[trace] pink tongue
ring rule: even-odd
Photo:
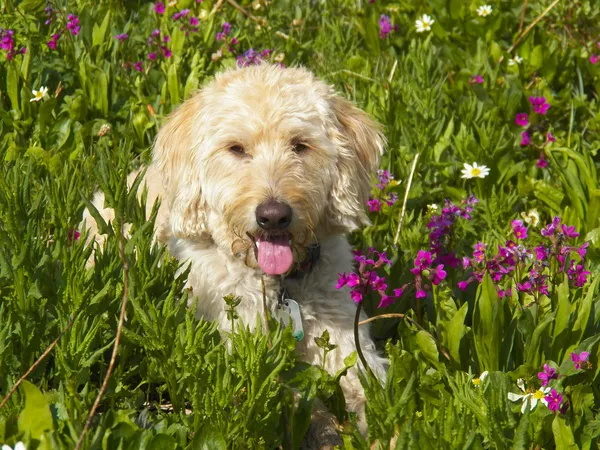
[[[293,257],[292,250],[289,244],[289,238],[286,234],[279,236],[271,236],[268,240],[262,237],[257,239],[258,253],[258,263],[261,269],[268,275],[280,275],[288,272],[293,262]]]

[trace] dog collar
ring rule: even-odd
[[[296,267],[284,278],[289,278],[294,279],[301,278],[311,272],[316,264],[320,257],[320,244],[312,244],[307,247],[306,252],[306,256],[305,260],[297,264]]]

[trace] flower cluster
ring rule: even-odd
[[[147,43],[151,50],[148,54],[148,58],[153,61],[157,60],[157,58],[161,55],[165,58],[170,58],[172,54],[171,50],[165,45],[170,41],[170,37],[166,34],[161,40],[161,33],[159,29],[155,29],[151,34],[147,41]]]
[[[26,51],[25,46],[18,50],[15,47],[15,41],[14,34],[15,34],[14,30],[0,28],[0,48],[6,52],[6,56],[7,60],[12,60],[15,56],[19,54],[24,54]]]
[[[566,273],[571,285],[575,287],[581,287],[587,283],[587,278],[590,272],[585,269],[585,256],[588,243],[578,246],[568,245],[568,240],[579,236],[574,227],[561,224],[560,217],[555,217],[551,223],[541,230],[541,235],[549,241],[546,245],[527,248],[522,241],[528,240],[528,229],[522,220],[514,220],[510,223],[514,240],[507,240],[505,246],[499,246],[497,255],[487,259],[485,252],[487,245],[481,242],[475,245],[475,250],[471,259],[463,257],[463,266],[465,270],[471,267],[471,273],[467,279],[458,283],[459,289],[466,290],[469,284],[474,281],[481,282],[485,273],[489,273],[497,288],[500,297],[513,294],[510,289],[503,290],[501,286],[505,280],[510,284],[510,280],[514,281],[518,291],[533,295],[537,299],[541,295],[548,296],[548,280],[555,277],[560,273]],[[573,254],[579,255],[577,260],[569,258]]]
[[[376,197],[371,196],[367,203],[370,212],[380,212],[383,204],[385,203],[390,207],[396,203],[398,199],[397,193],[393,192],[392,193],[386,192],[388,186],[392,187],[397,185],[397,183],[389,172],[389,171],[380,169],[377,173],[379,182],[375,185],[378,189]]]
[[[74,36],[78,36],[81,29],[80,21],[77,15],[72,14],[68,14],[67,18],[66,29]],[[50,39],[47,43],[48,48],[52,50],[56,50],[58,41],[62,35],[65,31],[65,28],[63,28],[59,25],[58,29],[52,34]],[[45,10],[49,20],[46,21],[46,25],[50,25],[53,21],[56,14],[56,10],[55,12],[49,4]]]
[[[354,251],[354,260],[359,263],[358,273],[353,272],[348,274],[346,273],[339,274],[338,282],[335,289],[340,289],[345,286],[351,287],[351,297],[356,303],[360,303],[369,291],[377,292],[381,298],[378,308],[382,308],[390,305],[394,300],[402,295],[404,289],[394,289],[393,295],[387,295],[386,291],[388,287],[386,283],[385,277],[381,277],[377,274],[377,270],[385,265],[391,266],[391,262],[384,252],[380,253],[371,248],[365,256],[361,251]]]
[[[189,36],[189,32],[198,32],[199,19],[193,16],[189,17],[189,21],[187,18],[191,13],[190,9],[184,9],[177,12],[172,16],[173,21],[180,21],[183,23],[180,27],[180,31],[184,31],[186,36]]]
[[[380,28],[379,36],[382,40],[386,38],[393,32],[398,32],[398,25],[392,25],[390,17],[382,14],[379,19],[378,23]]]
[[[432,253],[424,250],[419,250],[414,261],[414,268],[410,270],[415,277],[416,298],[424,298],[428,295],[426,291],[431,289],[427,281],[431,282],[433,285],[437,285],[446,278],[447,273],[444,269],[444,264],[435,264]]]
[[[540,123],[530,125],[529,114],[521,112],[516,114],[515,119],[515,124],[522,128],[529,127],[521,133],[521,147],[527,147],[532,145],[532,138],[534,137],[534,133],[537,132],[543,136],[545,134],[542,145],[537,147],[540,151],[539,159],[536,164],[537,167],[542,168],[547,167],[547,161],[544,156],[543,147],[550,143],[555,142],[556,140],[552,133],[545,131],[546,126],[544,120]],[[536,115],[541,116],[546,115],[550,106],[545,97],[540,97],[530,96],[529,101]],[[539,121],[534,119],[534,123]]]
[[[141,61],[139,61],[135,63],[131,62],[124,62],[122,65],[123,68],[128,69],[132,69],[137,71],[138,72],[142,72],[143,70],[143,62]]]
[[[513,402],[522,401],[521,413],[525,413],[528,406],[531,412],[537,405],[540,402],[552,410],[558,404],[559,406],[562,401],[562,396],[549,387],[541,387],[536,390],[530,389],[526,389],[525,382],[521,377],[517,381],[517,385],[521,391],[521,394],[517,394],[510,392],[508,394],[508,399]],[[557,406],[555,410],[559,410]]]
[[[253,65],[259,65],[269,57],[274,51],[270,49],[265,49],[261,51],[257,51],[251,48],[242,54],[237,56],[237,65],[240,67],[247,67]]]
[[[69,14],[67,18],[67,28],[74,36],[78,35],[81,28],[80,26],[80,22],[78,16],[71,14]]]

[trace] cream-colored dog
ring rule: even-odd
[[[353,271],[353,256],[345,234],[369,222],[364,209],[371,187],[371,174],[377,166],[384,139],[379,127],[366,115],[305,69],[262,65],[224,72],[177,109],[159,132],[145,180],[149,193],[149,208],[157,196],[162,198],[155,238],[165,243],[173,257],[192,263],[187,283],[197,303],[198,316],[217,321],[223,330],[231,330],[224,308],[223,297],[231,293],[244,298],[237,310],[240,320],[252,327],[263,310],[262,278],[265,282],[267,306],[272,314],[279,314],[282,289],[299,305],[304,336],[296,347],[304,361],[321,365],[323,354],[313,340],[327,330],[337,348],[328,355],[325,367],[332,373],[344,367],[343,359],[355,350],[353,324],[356,308],[346,288],[336,290],[337,274]],[[355,367],[341,381],[349,410],[363,412],[365,397]],[[379,356],[365,326],[360,328],[361,347],[368,363],[382,380],[385,376],[385,359]],[[104,195],[98,192],[93,202],[107,220],[115,214],[104,207]],[[96,240],[101,242],[94,220],[86,210],[84,219]]]

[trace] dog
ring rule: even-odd
[[[353,324],[357,307],[351,299],[347,288],[336,289],[338,274],[353,271],[353,254],[345,235],[369,223],[365,208],[371,188],[372,177],[386,142],[381,127],[365,113],[304,68],[289,68],[263,63],[259,65],[224,71],[175,110],[158,133],[153,150],[153,159],[145,175],[149,208],[158,196],[161,200],[154,238],[166,244],[171,255],[190,264],[187,286],[193,294],[190,301],[197,302],[197,316],[217,322],[223,331],[231,331],[231,323],[225,312],[223,297],[231,293],[243,298],[236,311],[243,324],[254,326],[258,314],[262,316],[264,297],[269,314],[278,316],[285,301],[295,327],[300,326],[304,334],[296,346],[301,359],[312,364],[321,365],[323,352],[313,340],[327,330],[337,348],[327,356],[325,367],[332,374],[344,367],[343,359],[355,351]],[[340,380],[349,410],[358,412],[364,430],[365,395],[355,366]],[[387,360],[379,355],[367,327],[361,326],[359,332],[364,357],[378,378],[385,380]],[[114,212],[104,206],[104,195],[99,191],[92,201],[106,220],[113,220]],[[94,218],[86,210],[84,220],[91,238],[102,244]],[[135,171],[129,177],[130,184],[136,175]]]

